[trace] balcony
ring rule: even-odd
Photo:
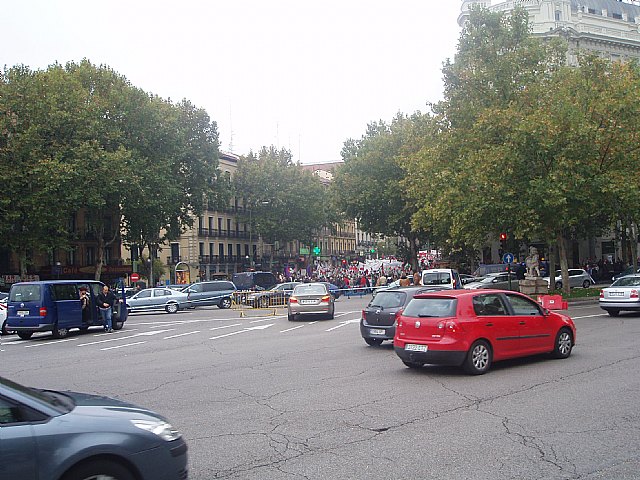
[[[175,265],[182,261],[180,256],[168,256],[167,259],[167,265]]]

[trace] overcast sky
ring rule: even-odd
[[[329,0],[314,2],[307,0],[108,0],[1,0],[0,28],[6,45],[0,50],[0,65],[26,64],[33,69],[43,69],[52,64],[87,58],[95,64],[105,64],[127,77],[134,86],[175,101],[185,98],[205,110],[218,125],[222,150],[245,154],[266,144],[290,149],[295,160],[310,163],[337,161],[345,139],[362,137],[370,121],[391,119],[397,112],[425,111],[427,102],[442,99],[442,61],[454,56],[460,30],[457,23],[461,0]]]

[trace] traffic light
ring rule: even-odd
[[[313,253],[315,256],[319,256],[321,252],[321,248],[319,246],[315,246],[313,249]]]
[[[370,250],[370,253],[374,254],[376,251],[376,249],[372,247]]]
[[[500,233],[500,240],[501,242],[505,242],[507,239],[507,234],[503,232],[504,233]]]
[[[503,232],[499,234],[500,240],[500,245],[501,245],[498,252],[499,256],[500,257],[501,257],[507,252],[506,248],[507,234]]]

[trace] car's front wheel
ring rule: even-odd
[[[232,303],[230,298],[226,297],[227,298],[223,298],[218,306],[222,309],[227,309],[231,308]]]
[[[364,341],[370,346],[379,346],[383,343],[383,339],[373,338],[364,338]]]
[[[179,308],[178,304],[176,303],[170,303],[165,306],[165,308],[166,312],[172,314],[178,312]]]
[[[472,344],[472,345],[468,352],[467,356],[464,363],[464,370],[468,373],[474,375],[480,375],[486,373],[490,368],[492,361],[492,352],[488,343],[484,340],[478,340]]]
[[[562,287],[562,283],[560,282],[556,282],[555,284],[555,288],[556,290],[560,290]]]
[[[582,285],[584,289],[585,288],[589,288],[591,284],[592,283],[588,280],[585,280]]]
[[[571,353],[573,345],[573,339],[571,333],[567,328],[562,328],[558,333],[555,340],[555,344],[554,349],[552,355],[556,358],[563,359],[569,357]]]
[[[99,479],[120,480],[135,480],[134,475],[125,467],[118,463],[106,460],[94,460],[77,466],[73,468],[62,477],[63,480],[95,480]]]

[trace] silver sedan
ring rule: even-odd
[[[306,284],[300,284],[295,287],[288,303],[288,321],[294,321],[301,315],[323,315],[330,319],[333,319],[335,310],[334,298],[330,293],[326,284],[322,283],[310,283]]]
[[[126,300],[127,307],[130,312],[148,311],[159,310],[164,310],[168,313],[176,313],[178,310],[189,307],[189,296],[185,293],[167,288],[151,288],[142,290]]]
[[[640,274],[635,274],[622,277],[617,280],[608,287],[601,290],[599,301],[600,307],[606,311],[611,316],[618,316],[619,312],[624,310],[629,311],[640,311]]]

